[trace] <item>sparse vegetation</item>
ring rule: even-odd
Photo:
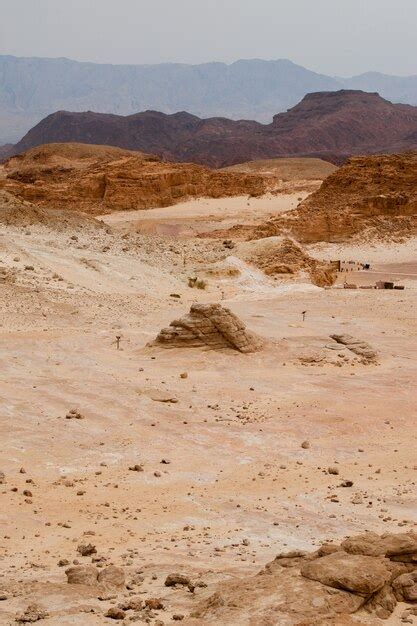
[[[196,288],[201,290],[205,290],[207,288],[207,284],[208,284],[206,280],[196,277],[189,277],[188,280],[188,286],[191,288]]]

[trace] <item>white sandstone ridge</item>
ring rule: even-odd
[[[245,325],[234,313],[219,304],[195,304],[190,307],[190,312],[181,318],[173,321],[170,326],[161,330],[156,339],[151,345],[158,345],[166,347],[207,347],[213,349],[234,349],[244,353],[251,353],[260,350],[264,344],[261,339],[247,330]]]

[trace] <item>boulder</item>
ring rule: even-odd
[[[413,602],[417,602],[417,569],[410,573],[403,574],[397,578],[392,582],[392,586],[396,597],[398,601]]]
[[[110,565],[99,572],[98,577],[98,582],[103,585],[109,587],[123,587],[125,584],[125,575],[123,569],[120,568],[113,565]]]
[[[65,571],[67,578],[67,582],[70,584],[95,585],[97,582],[98,575],[98,571],[96,567],[89,565],[81,565],[79,566],[75,566],[70,568]]]
[[[173,573],[168,575],[166,579],[164,584],[168,587],[177,586],[186,586],[192,592],[194,591],[195,587],[191,581],[190,578],[182,574],[177,573]]]
[[[390,573],[383,560],[372,556],[353,555],[340,551],[317,559],[305,564],[301,569],[301,573],[304,577],[321,582],[325,585],[338,589],[342,589],[356,593],[367,595],[373,594],[384,586],[390,579]]]
[[[400,557],[411,563],[417,553],[417,535],[414,533],[385,534],[381,536],[371,532],[368,532],[361,535],[350,537],[341,544],[342,549],[352,554],[359,554],[371,556],[386,556],[390,558]]]

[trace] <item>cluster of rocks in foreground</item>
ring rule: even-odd
[[[128,570],[111,565],[100,569],[93,558],[91,564],[73,565],[65,571],[68,585],[85,597],[92,597],[106,604],[103,608],[90,608],[89,612],[102,615],[104,624],[109,620],[151,623],[160,626],[173,621],[181,621],[189,626],[207,624],[262,626],[276,624],[283,626],[335,626],[361,623],[378,624],[391,616],[399,602],[409,605],[402,609],[401,622],[412,623],[412,616],[417,614],[417,533],[409,533],[377,535],[371,532],[348,538],[340,544],[325,543],[314,553],[295,551],[279,555],[256,575],[241,579],[235,578],[212,585],[182,573],[170,573],[154,597],[143,597],[140,587],[142,578]],[[33,603],[15,619],[19,623],[40,621],[49,617],[48,607]],[[86,546],[87,550],[78,550],[87,556],[95,553],[94,546]],[[178,605],[190,608],[181,613],[177,612]]]
[[[404,611],[402,621],[412,623],[409,614],[416,614],[417,605],[417,533],[378,535],[370,532],[345,540],[341,545],[328,543],[312,554],[297,551],[279,555],[256,576],[223,584],[214,594],[200,604],[189,624],[250,624],[254,626],[264,624],[279,624],[283,626],[332,626],[338,624],[355,624],[347,616],[372,614],[376,619],[386,619],[393,613],[398,601],[416,605]]]

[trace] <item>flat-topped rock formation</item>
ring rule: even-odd
[[[191,198],[208,197],[215,198],[245,195],[257,196],[267,192],[267,182],[261,175],[218,171],[192,164],[178,164],[165,162],[152,155],[106,146],[67,143],[44,145],[8,160],[3,167],[3,175],[0,179],[0,187],[18,198],[48,208],[64,208],[93,214],[100,214],[117,210],[142,209],[172,205]]]
[[[218,304],[193,304],[188,315],[171,322],[170,326],[161,330],[153,344],[168,347],[198,347],[205,346],[212,349],[234,349],[244,353],[250,353],[262,349],[263,341],[248,331],[244,323],[228,309]]]

